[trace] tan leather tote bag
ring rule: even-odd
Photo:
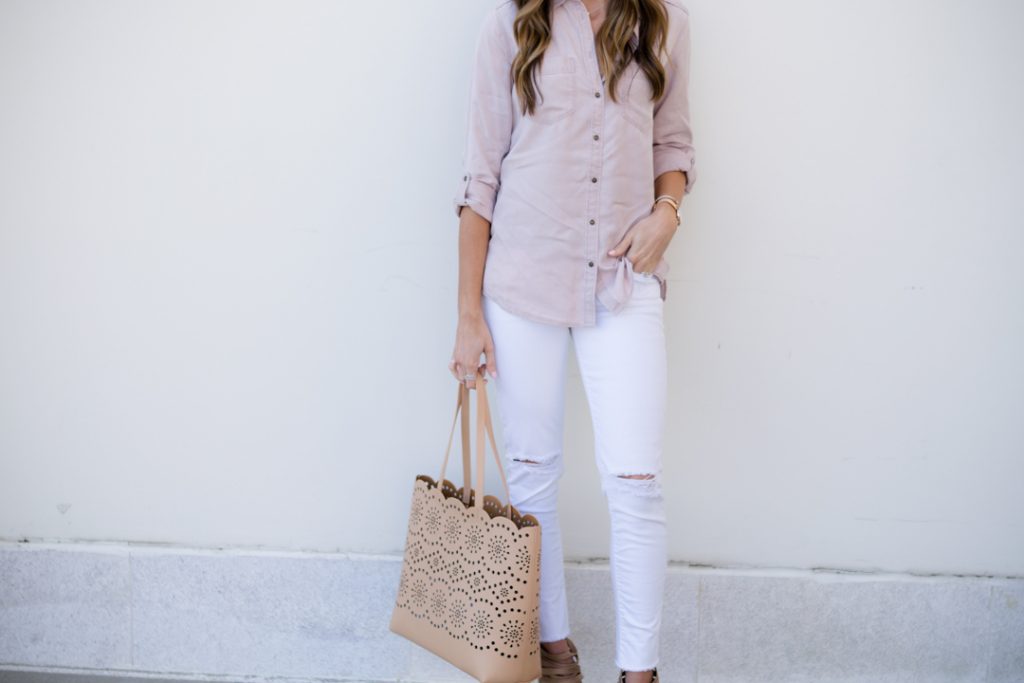
[[[469,391],[464,382],[460,382],[451,432],[438,480],[422,473],[415,478],[401,577],[389,629],[434,653],[482,683],[523,683],[539,678],[541,671],[539,636],[539,593],[541,528],[533,515],[522,515],[511,505],[508,486],[493,433],[484,372],[477,372],[476,489],[470,487]],[[483,495],[485,450],[484,433],[488,435],[505,489],[505,505],[492,495]],[[462,413],[463,486],[456,489],[444,476],[460,409]]]

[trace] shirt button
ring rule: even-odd
[[[595,220],[594,219],[590,219],[589,223],[592,225],[595,224]]]
[[[595,183],[599,180],[595,177],[592,177],[592,183]]]
[[[599,139],[599,135],[598,134],[594,134],[593,137],[594,140],[598,140]]]
[[[468,179],[468,175],[467,175],[463,177],[463,180],[467,180]]]
[[[588,264],[589,267],[593,267],[594,266],[594,262],[593,261],[589,261]]]
[[[601,94],[600,91],[595,91],[594,96],[596,97],[594,98],[599,98]]]

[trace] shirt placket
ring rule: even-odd
[[[597,62],[592,29],[587,11],[580,0],[574,0],[565,6],[572,8],[582,53],[586,63],[593,95],[593,103],[590,120],[591,152],[589,157],[587,179],[588,185],[584,231],[585,237],[584,242],[585,278],[583,290],[583,324],[594,325],[596,317],[596,292],[597,288],[601,222],[601,208],[602,172],[604,156],[603,150],[604,88]]]

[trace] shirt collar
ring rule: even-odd
[[[633,34],[635,39],[639,40],[639,22],[633,27]],[[553,7],[559,7],[569,0],[553,0]],[[575,2],[580,2],[580,0],[571,0]]]

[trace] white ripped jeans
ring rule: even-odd
[[[667,364],[660,285],[655,277],[635,274],[633,295],[627,306],[614,315],[598,301],[595,327],[572,327],[539,323],[508,312],[490,298],[483,297],[483,313],[493,338],[498,376],[489,380],[494,383],[504,442],[504,459],[512,504],[522,513],[534,514],[541,526],[540,641],[557,641],[570,634],[562,546],[557,507],[559,481],[563,472],[563,422],[568,343],[573,343],[593,422],[597,464],[610,516],[610,572],[615,610],[616,666],[627,671],[643,671],[657,666],[667,557],[667,531],[662,485],[662,444],[667,386]]]

